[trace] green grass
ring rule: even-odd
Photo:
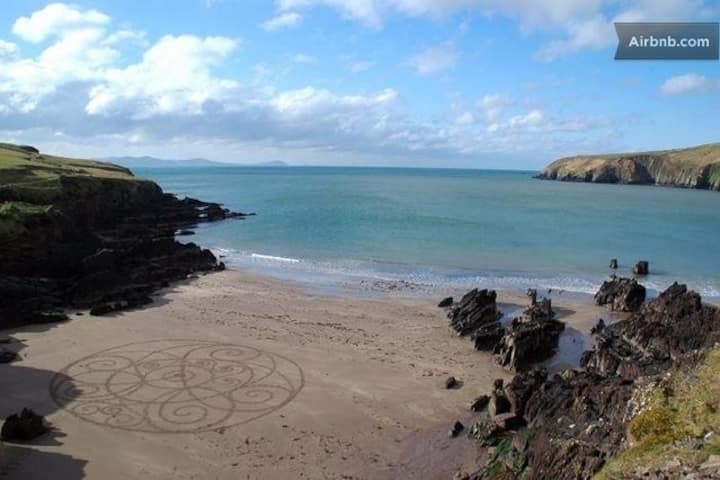
[[[595,478],[599,480],[622,479],[624,475],[642,467],[660,467],[669,460],[678,459],[689,465],[699,465],[711,454],[720,454],[720,347],[709,353],[702,365],[693,372],[675,372],[669,380],[671,395],[666,395],[667,388],[656,387],[648,394],[647,407],[630,421],[628,431],[632,446],[623,452],[606,466]],[[689,443],[694,440],[702,441],[700,450]],[[710,432],[715,432],[707,441],[703,438]]]
[[[66,158],[42,154],[20,146],[0,143],[0,244],[4,246],[28,233],[28,229],[37,228],[45,221],[51,220],[58,213],[57,206],[73,204],[82,205],[90,192],[101,192],[118,187],[132,191],[135,183],[148,181],[134,177],[127,168],[95,161]]]

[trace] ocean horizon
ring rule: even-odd
[[[258,214],[248,220],[201,225],[189,239],[214,250],[228,266],[324,286],[367,280],[407,281],[435,290],[477,287],[522,291],[528,288],[554,289],[591,295],[612,272],[608,266],[611,258],[619,259],[618,275],[630,277],[633,264],[642,259],[650,262],[651,274],[640,281],[654,293],[677,281],[685,283],[706,297],[720,298],[720,250],[715,246],[720,233],[717,211],[720,201],[717,192],[659,187],[550,182],[534,179],[535,171],[379,167],[255,166],[215,166],[186,168],[136,168],[135,174],[157,181],[165,190],[186,196],[221,202],[231,209]]]

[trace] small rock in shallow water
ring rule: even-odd
[[[464,426],[461,422],[457,421],[456,421],[449,433],[450,438],[454,438],[456,437],[463,431],[465,427]]]
[[[633,270],[634,274],[637,275],[648,275],[649,273],[649,262],[647,261],[639,261],[635,266]]]

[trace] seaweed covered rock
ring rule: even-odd
[[[626,312],[634,312],[638,310],[646,299],[646,289],[634,279],[614,277],[610,280],[604,282],[594,297],[596,305],[609,305],[612,310]]]
[[[484,290],[473,289],[462,297],[460,301],[449,310],[448,317],[450,320],[450,326],[460,335],[466,335],[474,332],[484,326],[498,322],[502,314],[498,311],[496,301],[496,293],[494,290],[482,289]]]

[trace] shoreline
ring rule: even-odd
[[[87,461],[85,471],[90,477],[199,478],[209,475],[221,478],[340,478],[390,478],[401,473],[423,472],[424,478],[445,478],[476,460],[471,441],[447,438],[447,430],[455,420],[470,418],[469,404],[478,395],[489,390],[495,377],[508,379],[512,375],[492,362],[490,355],[474,350],[471,342],[455,336],[437,305],[438,298],[407,297],[393,292],[366,298],[320,294],[299,283],[230,269],[177,284],[156,294],[154,303],[141,310],[131,310],[106,317],[74,316],[68,322],[47,326],[31,326],[4,331],[22,341],[21,361],[3,367],[10,375],[9,395],[0,403],[4,415],[27,405],[44,415],[64,437],[55,445],[44,445],[31,450]],[[176,338],[244,345],[291,362],[301,369],[303,382],[291,401],[263,416],[239,425],[222,425],[203,433],[172,432],[173,425],[164,427],[171,436],[97,425],[68,411],[69,404],[61,408],[49,397],[48,386],[55,371],[82,358],[115,346]],[[610,317],[606,309],[560,296],[554,300],[570,332],[587,333],[599,316]],[[8,477],[41,478],[47,466],[36,451],[10,472]],[[499,291],[499,306],[506,312],[526,304],[525,296]],[[443,382],[451,374],[465,383],[459,390],[445,390]],[[118,441],[124,448],[109,447]]]

